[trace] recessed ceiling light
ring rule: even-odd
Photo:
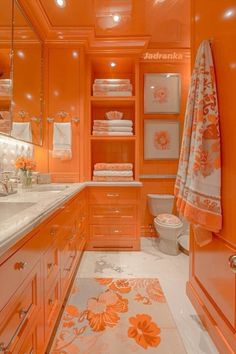
[[[113,14],[113,21],[117,23],[120,22],[121,18],[120,15],[115,14],[114,16]]]
[[[111,67],[115,67],[116,65],[116,63],[115,62],[111,62],[110,65]]]
[[[229,18],[233,17],[234,13],[235,15],[235,10],[233,9],[229,9],[225,11],[223,17],[225,18]]]
[[[25,56],[24,52],[20,50],[18,50],[17,53],[18,56],[23,59]]]
[[[25,95],[28,100],[32,100],[33,97],[32,94],[28,93],[25,94],[27,95]]]
[[[78,58],[79,55],[77,51],[72,51],[72,54],[73,58]]]
[[[58,6],[62,8],[64,8],[66,5],[66,1],[64,0],[55,0],[57,5]]]

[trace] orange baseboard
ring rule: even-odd
[[[217,325],[217,324],[210,314],[206,307],[201,300],[196,291],[190,282],[188,282],[186,287],[186,291],[189,298],[197,313],[212,339],[216,346],[219,351],[220,354],[234,354],[236,353],[236,341],[235,334],[232,333],[232,344],[234,341],[235,345],[231,346],[226,339],[222,332]]]

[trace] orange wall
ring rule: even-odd
[[[200,42],[204,39],[212,39],[212,48],[215,65],[218,92],[220,116],[222,147],[222,194],[223,216],[223,229],[221,233],[222,238],[230,242],[231,244],[236,245],[236,238],[235,234],[236,226],[236,220],[235,216],[236,210],[236,188],[235,184],[236,168],[236,141],[235,137],[236,131],[236,107],[234,98],[236,90],[236,4],[235,0],[226,0],[222,1],[208,0],[206,5],[206,0],[192,0],[192,15],[194,20],[193,25],[193,55]],[[232,10],[232,16],[228,16],[231,14]]]
[[[190,73],[190,60],[185,59],[183,61],[171,63],[164,62],[154,63],[156,62],[142,63],[140,66],[140,95],[141,99],[140,118],[140,174],[175,175],[177,172],[178,164],[178,160],[144,160],[144,119],[155,119],[168,120],[170,119],[179,121],[180,125],[180,141],[181,141],[187,97]],[[181,77],[181,105],[179,114],[144,114],[143,101],[144,91],[143,93],[144,83],[144,73],[180,73]],[[142,229],[142,235],[149,235],[151,230],[150,226],[153,224],[153,218],[148,211],[147,198],[147,193],[168,193],[173,194],[175,179],[167,178],[163,178],[159,179],[141,179],[144,186],[141,193],[142,203],[141,221]],[[152,234],[155,235],[155,234],[152,230]]]

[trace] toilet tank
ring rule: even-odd
[[[151,215],[156,216],[162,213],[172,213],[174,198],[174,196],[169,194],[149,194],[147,195],[148,201],[149,210],[151,214]]]

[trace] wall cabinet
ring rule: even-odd
[[[136,59],[127,57],[92,56],[88,58],[88,76],[87,80],[88,106],[87,105],[89,121],[87,125],[89,153],[87,164],[87,179],[92,181],[93,177],[94,165],[97,163],[133,163],[133,180],[139,180],[139,157],[138,153],[139,147],[138,143],[139,135],[139,98],[138,94],[139,66]],[[121,128],[121,133],[116,126],[116,132],[98,131],[97,133],[94,123],[95,120],[106,120],[106,113],[110,111],[117,111],[123,113],[122,121],[129,120],[132,125],[132,133],[125,133]],[[115,93],[115,96],[108,96],[115,92],[98,92],[99,96],[95,95],[96,94],[93,90],[95,80],[105,80],[114,80],[121,79],[130,81],[128,85],[132,85],[132,89],[129,96],[125,96],[125,92]],[[115,67],[111,67],[111,62],[116,63]]]
[[[87,237],[86,202],[86,189],[76,197],[61,207],[58,211],[35,230],[30,239],[6,260],[0,263],[0,283],[5,285],[0,297],[0,352],[7,353],[44,353],[49,341],[67,292],[85,246]]]

